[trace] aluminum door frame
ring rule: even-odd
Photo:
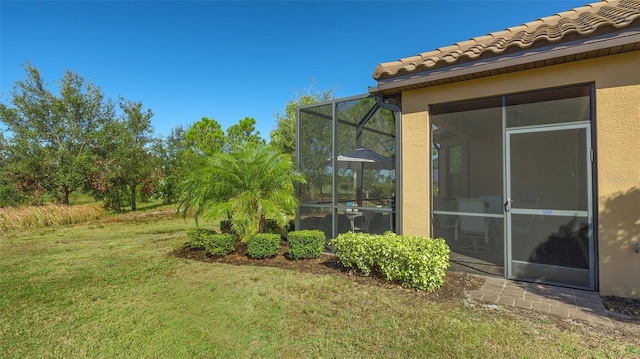
[[[511,215],[516,214],[552,216],[559,216],[586,215],[589,226],[588,231],[588,242],[589,252],[588,257],[589,287],[572,285],[567,283],[539,281],[539,282],[591,290],[596,290],[595,272],[596,274],[594,229],[593,208],[593,149],[591,133],[591,124],[587,122],[575,123],[566,123],[509,128],[505,126],[504,139],[504,195],[505,201],[504,210],[505,268],[505,277],[509,279],[537,281],[532,278],[523,278],[514,276],[512,265],[512,243],[511,226],[512,222]],[[511,209],[511,135],[569,130],[573,129],[585,129],[586,156],[587,196],[587,211],[567,210],[554,210],[550,213],[544,209]]]

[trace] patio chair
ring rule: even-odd
[[[488,251],[489,235],[489,222],[487,218],[481,217],[460,215],[456,223],[454,239],[457,241],[467,238],[471,240],[471,244],[460,247],[461,250],[470,252],[483,253]],[[458,212],[477,213],[485,213],[485,200],[477,198],[461,198],[457,200],[457,208]],[[480,243],[483,239],[485,244]]]
[[[434,224],[437,223],[438,225],[437,229],[442,230],[455,228],[458,225],[457,216],[449,215],[439,215],[441,214],[434,216]]]
[[[358,227],[354,227],[354,231],[356,231],[369,232],[369,227],[372,219],[374,218],[376,214],[375,212],[368,211],[364,211],[363,210],[362,215],[363,218],[362,225]]]

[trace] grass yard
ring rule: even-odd
[[[0,235],[0,358],[80,358],[84,357],[201,358],[426,358],[480,358],[639,357],[640,347],[637,338],[598,336],[597,330],[584,331],[580,325],[558,326],[556,321],[543,317],[535,318],[450,303],[437,303],[380,287],[359,284],[349,278],[313,274],[267,267],[235,266],[219,263],[207,263],[174,257],[171,252],[186,242],[185,229],[192,226],[170,213],[143,213],[104,218],[87,224],[4,233]]]

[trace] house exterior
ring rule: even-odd
[[[396,103],[401,110],[393,132],[397,144],[394,207],[399,216],[390,227],[404,234],[445,238],[460,261],[511,279],[540,282],[597,291],[601,294],[640,298],[640,119],[640,0],[608,0],[595,3],[415,56],[380,64],[373,74],[378,86],[369,90],[381,103]],[[393,208],[385,204],[380,211]]]

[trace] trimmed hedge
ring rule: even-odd
[[[247,247],[249,256],[253,258],[266,258],[275,256],[279,251],[281,247],[280,240],[280,235],[271,233],[260,233],[249,236],[247,243]]]
[[[204,248],[210,255],[215,256],[221,257],[233,252],[237,249],[238,240],[236,236],[231,234],[206,234],[208,235],[203,235],[204,239]]]
[[[367,276],[374,269],[379,269],[390,281],[398,281],[405,287],[421,289],[429,291],[441,287],[444,282],[445,273],[450,264],[449,259],[450,249],[443,238],[433,239],[422,237],[403,236],[390,232],[381,235],[348,232],[340,235],[330,242],[334,245],[338,261],[347,268],[355,268]]]
[[[205,243],[204,239],[210,235],[218,233],[214,230],[211,229],[197,228],[187,230],[187,235],[188,241],[187,245],[192,249],[197,250],[205,248]]]
[[[380,236],[358,232],[349,232],[338,235],[337,238],[331,240],[330,244],[334,246],[335,252],[339,262],[344,266],[348,268],[354,268],[365,275],[369,275],[372,269],[375,265],[378,257],[377,249]]]
[[[326,241],[324,232],[317,230],[301,230],[299,231],[288,232],[288,239],[287,237],[289,248],[288,252],[291,259],[306,259],[317,258],[321,254],[325,247],[325,241]]]

